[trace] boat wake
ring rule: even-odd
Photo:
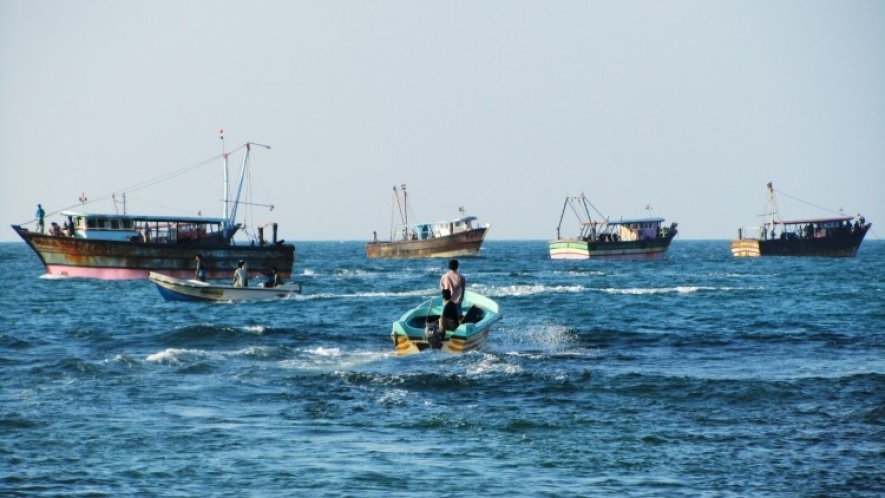
[[[597,289],[600,291],[608,294],[625,295],[638,295],[661,294],[669,294],[673,293],[682,294],[688,294],[703,291],[714,291],[719,289],[712,287],[690,286],[678,286],[676,287],[652,288],[625,288],[621,289],[615,288],[611,288]]]
[[[550,286],[539,284],[531,285],[516,285],[499,287],[475,286],[471,286],[470,289],[491,297],[504,297],[513,296],[517,297],[546,294],[568,294],[584,292],[589,289],[581,285],[562,285]]]

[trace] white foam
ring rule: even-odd
[[[473,287],[472,290],[489,297],[524,296],[546,294],[580,293],[587,289],[580,285],[567,285],[549,286],[538,284],[532,285],[518,285],[499,287],[495,288],[489,287],[485,288],[478,286]]]
[[[701,290],[716,290],[712,287],[676,286],[678,287],[654,288],[625,288],[621,289],[615,288],[598,289],[601,291],[610,294],[635,295],[661,294],[674,293],[685,294],[697,292]]]
[[[48,280],[65,280],[69,278],[69,277],[62,275],[54,275],[46,273],[37,278]]]
[[[180,364],[185,357],[189,356],[193,356],[205,358],[209,358],[217,355],[202,350],[170,348],[163,351],[149,355],[145,361],[162,364]]]

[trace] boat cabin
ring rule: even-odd
[[[866,220],[855,220],[852,225],[853,216],[840,216],[835,217],[796,220],[786,221],[773,221],[760,227],[751,227],[739,229],[739,240],[747,237],[747,231],[758,230],[758,240],[770,240],[779,239],[786,240],[815,239],[848,235],[863,229]]]
[[[181,244],[205,242],[221,243],[225,239],[229,240],[232,233],[227,237],[223,237],[224,218],[194,217],[144,216],[135,215],[97,214],[64,211],[60,214],[66,218],[66,226],[61,235],[79,238],[128,242],[144,242]]]
[[[478,219],[473,216],[467,216],[447,222],[424,223],[415,225],[407,231],[410,235],[411,240],[424,240],[436,237],[441,237],[448,236],[474,229],[473,222]]]
[[[590,221],[582,223],[581,238],[585,240],[606,242],[651,240],[659,238],[666,238],[671,230],[675,228],[675,223],[669,227],[662,227],[665,218],[642,218],[604,222]]]

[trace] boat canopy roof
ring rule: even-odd
[[[451,223],[469,223],[477,220],[477,217],[473,216],[467,216],[465,217],[457,218],[450,221],[423,222],[417,223],[412,223],[408,225],[400,225],[403,226],[417,227],[428,226],[445,226]]]
[[[88,219],[122,219],[145,222],[162,222],[181,223],[208,224],[217,223],[222,224],[226,222],[226,218],[215,217],[193,216],[172,216],[150,215],[115,214],[111,213],[86,213],[71,211],[62,211],[60,214],[64,216],[81,217]]]
[[[581,223],[585,226],[592,225],[602,225],[606,224],[611,225],[622,225],[644,223],[662,223],[666,220],[663,218],[636,218],[634,219],[624,219],[608,221],[589,221]]]
[[[806,224],[810,223],[814,224],[838,221],[839,222],[852,220],[854,218],[851,216],[834,216],[836,217],[817,218],[803,219],[787,221],[775,221],[775,224],[791,225],[792,224]]]

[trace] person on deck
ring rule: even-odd
[[[245,262],[241,260],[238,263],[238,267],[236,271],[235,269],[232,285],[235,287],[248,287],[248,275],[247,271],[245,267]]]
[[[441,277],[439,285],[440,289],[445,289],[450,291],[452,300],[456,305],[459,316],[462,312],[463,293],[466,286],[466,280],[462,275],[458,273],[459,263],[457,259],[451,259],[448,265],[449,270]]]
[[[43,209],[41,204],[38,204],[37,209],[35,214],[37,226],[37,230],[41,233],[44,233],[45,226],[44,221],[45,213]]]
[[[195,279],[202,282],[206,281],[206,270],[204,261],[201,254],[197,254],[195,257],[196,264],[195,275]]]

